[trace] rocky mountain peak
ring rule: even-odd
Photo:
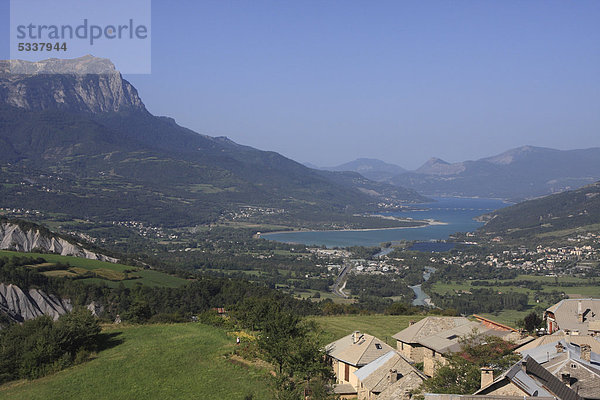
[[[67,111],[93,113],[116,112],[128,110],[145,111],[145,106],[139,97],[136,89],[122,77],[110,60],[87,55],[76,59],[50,59],[34,62],[19,60],[10,60],[0,61],[0,104],[31,110],[59,109]]]

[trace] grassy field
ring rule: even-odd
[[[230,399],[239,400],[252,393],[255,399],[270,399],[266,382],[269,373],[263,369],[235,364],[226,356],[234,347],[234,340],[222,330],[196,323],[189,324],[136,326],[106,329],[105,333],[112,335],[112,341],[119,343],[99,353],[96,359],[43,378],[31,381],[19,381],[0,386],[0,399],[41,399],[45,400],[58,399]]]
[[[58,263],[69,264],[70,268],[65,270],[47,271],[43,273],[49,276],[72,276],[83,275],[87,272],[93,272],[94,277],[82,279],[83,282],[101,282],[107,285],[115,287],[122,282],[125,287],[132,287],[139,283],[149,286],[155,286],[176,287],[184,285],[187,281],[183,279],[154,270],[146,269],[124,265],[76,257],[64,256],[53,254],[25,253],[0,250],[0,257],[10,257],[14,256],[23,257],[40,257],[45,259],[50,264],[54,264]]]
[[[395,348],[397,343],[391,336],[404,329],[409,326],[410,321],[418,321],[425,317],[421,315],[405,316],[377,315],[343,315],[339,316],[321,316],[311,318],[324,330],[326,338],[329,342],[336,340],[349,334],[356,330],[373,335],[384,341]]]
[[[540,282],[543,286],[542,293],[549,293],[553,291],[564,292],[571,297],[600,297],[600,285],[597,281],[588,279],[573,277],[562,277],[519,275],[516,279],[507,281],[515,281],[514,286],[475,286],[469,281],[459,283],[455,282],[437,283],[433,284],[433,291],[441,294],[446,293],[451,293],[457,291],[469,291],[475,288],[487,288],[505,292],[511,291],[521,293],[527,293],[529,296],[529,308],[523,311],[509,310],[505,310],[495,314],[480,314],[501,323],[507,324],[514,327],[517,320],[522,319],[536,307],[545,309],[553,304],[545,302],[542,295],[540,303],[535,302],[534,297],[535,291],[524,287],[519,287],[516,283],[516,281],[533,281]]]

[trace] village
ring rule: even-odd
[[[600,398],[600,299],[589,298],[585,299],[565,299],[547,309],[544,316],[546,327],[541,335],[532,336],[524,332],[477,315],[468,318],[464,317],[429,316],[396,333],[393,337],[396,341],[396,349],[381,339],[359,331],[351,332],[346,336],[327,345],[326,349],[335,375],[336,383],[333,388],[340,398],[364,400],[407,400],[420,395],[426,400],[507,400],[528,399],[591,400]],[[465,348],[470,343],[483,344],[494,341],[505,343],[518,357],[516,361],[500,374],[495,376],[496,365],[481,365],[479,387],[469,395],[454,394],[446,388],[442,393],[422,393],[423,383],[428,381],[457,354],[465,357]]]

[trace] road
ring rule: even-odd
[[[343,267],[332,287],[332,292],[339,297],[348,298],[349,296],[344,293],[343,290],[345,288],[347,279],[346,280],[346,276],[351,269],[352,269],[352,265],[347,264],[343,266]]]

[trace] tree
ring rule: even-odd
[[[309,395],[312,399],[321,400],[329,399],[331,394],[326,385],[332,379],[332,372],[326,361],[326,354],[321,344],[320,333],[316,323],[303,321],[299,316],[286,311],[282,311],[275,304],[264,322],[264,327],[258,343],[267,360],[275,364],[277,371],[274,381],[277,400],[302,399]]]
[[[532,311],[532,312],[525,316],[522,322],[522,326],[526,331],[531,333],[535,331],[536,329],[541,327],[543,323],[543,319],[534,311]]]
[[[513,352],[514,345],[494,336],[479,335],[474,332],[460,340],[461,350],[448,356],[448,363],[438,368],[432,378],[424,382],[422,388],[429,392],[453,394],[473,394],[480,386],[480,367],[493,367],[495,375],[501,373],[518,361],[519,356]]]

